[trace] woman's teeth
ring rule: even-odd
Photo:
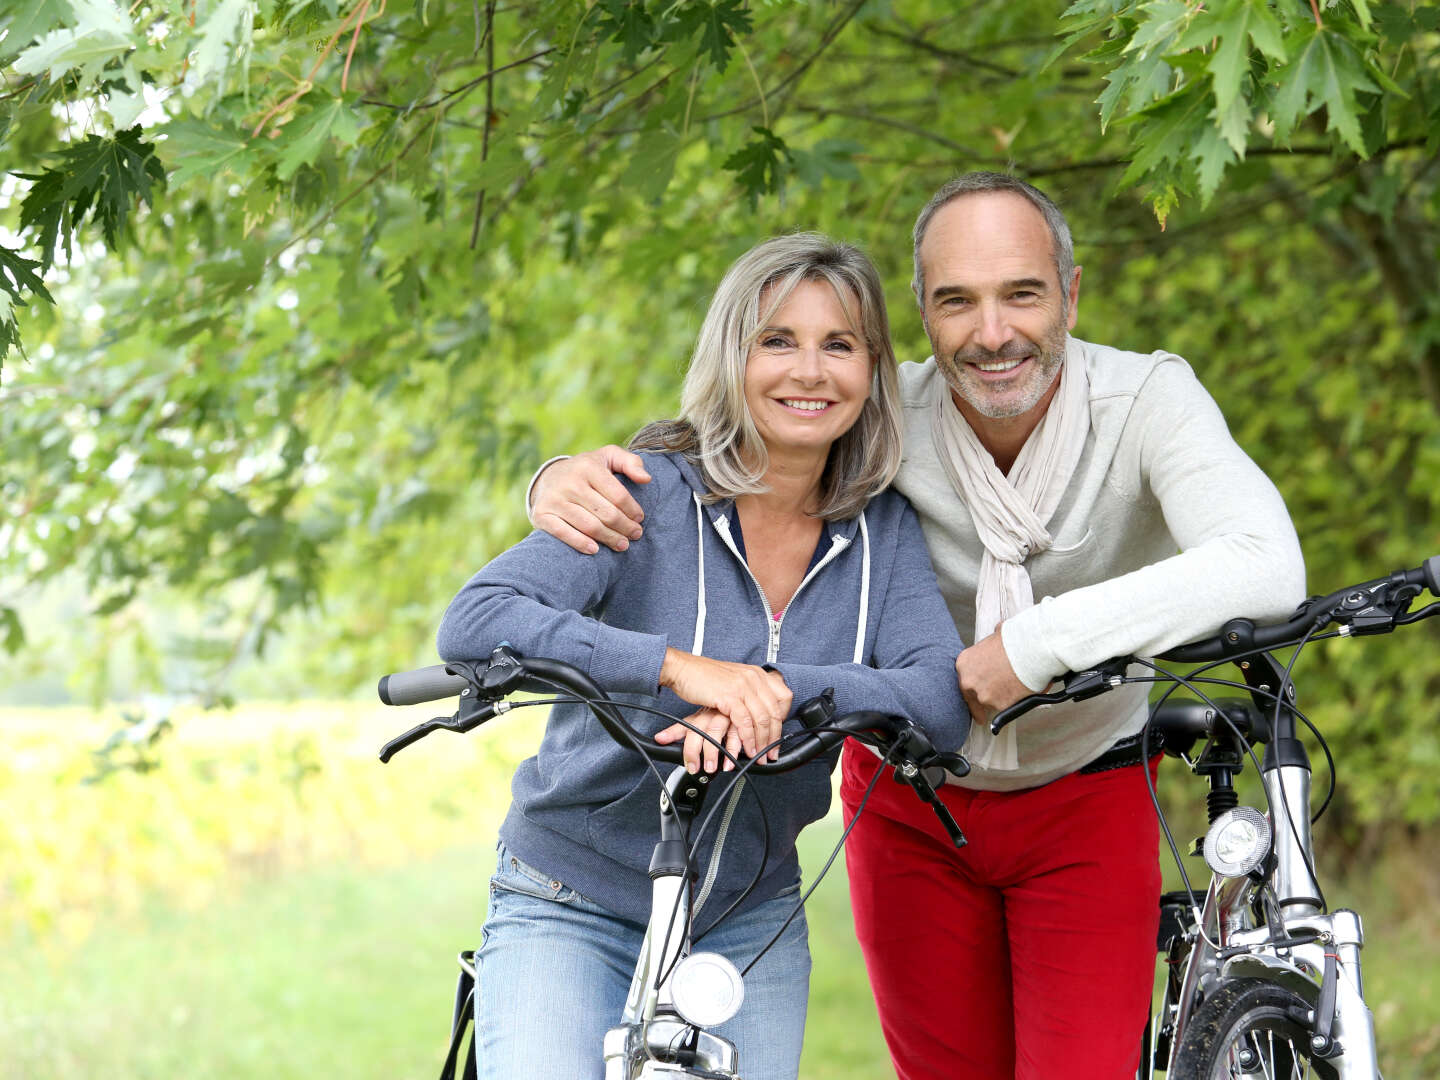
[[[792,408],[809,411],[822,411],[831,404],[827,401],[782,399],[784,404]]]

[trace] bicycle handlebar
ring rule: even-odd
[[[1250,620],[1238,619],[1228,623],[1214,636],[1168,650],[1157,655],[1156,659],[1185,663],[1221,660],[1241,653],[1278,648],[1296,644],[1308,634],[1334,620],[1337,612],[1357,616],[1368,606],[1376,593],[1386,588],[1403,585],[1428,588],[1433,595],[1440,597],[1440,554],[1429,558],[1419,567],[1344,588],[1328,595],[1307,601],[1286,622],[1257,627]]]
[[[451,722],[442,718],[424,722],[387,743],[380,753],[382,762],[435,730],[467,731],[501,712],[499,699],[516,690],[548,690],[557,686],[585,702],[611,737],[657,761],[677,764],[684,763],[682,744],[662,745],[632,727],[601,688],[582,671],[562,661],[536,657],[521,658],[503,646],[487,661],[460,661],[390,674],[381,678],[377,693],[386,705],[407,705],[475,692],[478,698],[469,705],[469,715]],[[790,771],[839,746],[848,736],[872,734],[891,741],[906,736],[917,750],[933,752],[919,728],[909,720],[873,711],[856,711],[832,718],[817,698],[797,711],[807,730],[789,746],[782,749],[777,761],[753,761],[747,768],[757,774],[774,774]]]
[[[1330,623],[1338,620],[1357,634],[1383,632],[1395,628],[1398,612],[1386,606],[1397,589],[1426,589],[1440,599],[1440,555],[1435,555],[1414,569],[1401,571],[1305,601],[1291,618],[1281,623],[1257,626],[1249,619],[1235,619],[1223,625],[1215,635],[1158,653],[1155,659],[1180,663],[1205,663],[1298,644]],[[993,734],[1040,705],[1082,700],[1120,686],[1131,657],[1119,657],[1103,662],[1091,670],[1063,675],[1064,690],[1030,695],[997,712],[989,725]]]

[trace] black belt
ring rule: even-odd
[[[1102,772],[1140,764],[1145,760],[1142,754],[1142,738],[1145,734],[1141,732],[1118,741],[1092,761],[1078,769],[1078,773],[1089,774]],[[1164,746],[1162,732],[1152,730],[1144,747],[1152,756],[1161,752]]]

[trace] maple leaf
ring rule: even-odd
[[[767,128],[756,126],[751,129],[757,134],[724,161],[723,168],[736,174],[737,181],[746,193],[753,208],[761,194],[777,191],[782,187],[791,156],[786,143]]]
[[[631,0],[601,0],[599,7],[603,14],[598,25],[600,32],[609,35],[609,39],[621,44],[624,58],[627,62],[632,61],[655,43],[657,38],[657,27],[655,21],[642,2]]]
[[[69,255],[74,233],[88,215],[99,220],[107,246],[114,249],[121,243],[133,202],[151,203],[152,186],[165,187],[165,172],[151,145],[142,139],[141,129],[135,126],[112,137],[91,136],[60,151],[60,164],[37,175],[23,177],[34,182],[21,204],[20,228],[38,233],[42,268],[52,265],[56,245],[63,241]]]
[[[1367,72],[1365,62],[1352,43],[1327,27],[1307,27],[1297,36],[1302,44],[1294,59],[1279,72],[1280,90],[1275,94],[1272,115],[1278,142],[1286,142],[1301,118],[1324,106],[1327,114],[1327,131],[1335,132],[1350,149],[1362,157],[1367,156],[1359,119],[1361,111],[1355,95],[1362,92],[1377,92],[1378,88]]]
[[[676,13],[676,28],[682,36],[690,36],[699,31],[701,52],[708,52],[717,70],[724,72],[737,37],[747,35],[752,27],[752,19],[742,0],[689,0],[680,5]]]
[[[40,263],[27,259],[15,251],[0,245],[0,288],[12,298],[14,303],[23,306],[25,302],[21,295],[21,289],[27,290],[41,297],[50,303],[54,302],[44,285],[43,281],[35,271],[41,268]],[[5,350],[0,347],[0,356]]]

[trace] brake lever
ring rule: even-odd
[[[956,849],[964,848],[969,842],[946,805],[940,798],[926,774],[926,769],[913,760],[906,759],[895,766],[895,779],[911,787],[923,802],[931,807]],[[963,775],[969,771],[968,763],[960,758],[966,772],[955,775]],[[935,756],[951,758],[960,756],[947,754]]]
[[[1084,672],[1068,673],[1064,678],[1064,688],[1060,691],[1031,695],[999,711],[990,722],[991,734],[996,735],[1007,725],[1040,705],[1058,704],[1068,701],[1080,701],[1105,693],[1122,685],[1126,670],[1132,661],[1129,656],[1110,659]]]
[[[490,702],[478,700],[468,688],[463,692],[458,711],[449,717],[437,717],[418,725],[382,746],[379,756],[380,763],[387,763],[396,753],[438,730],[445,730],[460,734],[465,734],[496,716],[509,711],[513,707],[509,701]]]

